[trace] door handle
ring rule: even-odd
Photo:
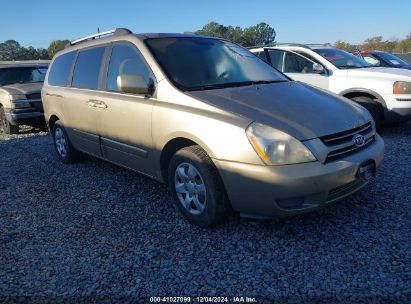
[[[91,107],[103,109],[106,109],[108,107],[104,102],[100,100],[90,99],[88,102],[88,106]]]
[[[47,93],[45,94],[46,96],[55,97],[61,98],[64,96],[56,94]]]

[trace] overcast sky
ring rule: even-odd
[[[52,39],[74,39],[94,33],[98,26],[102,31],[117,27],[126,27],[135,32],[174,32],[195,31],[212,20],[222,24],[245,27],[264,21],[276,29],[278,42],[315,43],[333,42],[340,40],[352,43],[361,43],[365,38],[381,35],[386,39],[397,37],[402,39],[411,32],[411,0],[383,1],[347,1],[281,1],[239,0],[235,1],[211,0],[206,1],[184,0],[165,1],[161,0],[151,1],[130,0],[124,1],[111,1],[105,0],[97,1],[77,0],[63,1],[40,0],[16,1],[0,0],[1,13],[0,24],[0,42],[10,39],[18,40],[23,46],[47,47]]]

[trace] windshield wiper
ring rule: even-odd
[[[225,88],[234,87],[248,86],[262,84],[267,84],[283,82],[288,82],[288,80],[259,80],[255,81],[246,81],[240,82],[224,83],[220,84],[206,85],[189,88],[188,87],[187,91],[208,90]]]
[[[257,81],[252,81],[251,83],[252,85],[263,84],[268,84],[275,83],[288,82],[288,80],[259,80]]]

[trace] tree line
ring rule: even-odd
[[[349,52],[356,52],[358,49],[362,51],[366,51],[377,50],[384,51],[392,53],[404,53],[411,52],[411,33],[404,38],[406,39],[399,39],[393,38],[395,39],[384,40],[382,36],[378,36],[367,39],[361,44],[358,45],[352,44],[339,40],[334,43],[335,47],[342,49]]]
[[[69,40],[56,40],[52,41],[47,49],[43,48],[35,48],[31,46],[27,47],[21,46],[20,43],[14,40],[8,40],[0,44],[0,61],[26,60],[44,60],[51,59],[54,55],[54,54],[63,49],[69,42]]]
[[[264,22],[258,23],[257,25],[244,28],[237,26],[228,26],[220,24],[216,22],[210,22],[194,33],[196,34],[224,38],[246,47],[266,45],[275,43],[276,33],[274,28]],[[22,47],[16,40],[8,40],[0,44],[0,61],[51,59],[59,51],[63,49],[69,42],[69,40],[53,40],[47,48]],[[354,52],[360,49],[361,51],[374,50],[378,50],[396,53],[402,53],[411,52],[411,33],[404,39],[398,39],[384,40],[382,36],[373,37],[365,40],[362,44],[356,45],[339,40],[335,42],[334,46],[349,52]]]

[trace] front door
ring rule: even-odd
[[[97,102],[100,103],[98,131],[101,136],[101,147],[104,158],[115,163],[146,174],[154,175],[154,167],[151,160],[152,155],[151,116],[154,98],[138,94],[129,94],[121,93],[117,84],[117,77],[120,75],[139,75],[143,76],[147,83],[154,82],[154,77],[148,65],[138,50],[132,45],[128,43],[117,43],[113,45],[107,72],[107,78],[105,82],[105,90],[100,92]]]
[[[282,50],[274,50],[270,49],[269,52],[270,58],[276,59],[275,61],[278,69],[294,80],[300,81],[304,83],[324,89],[329,90],[329,77],[325,69],[323,73],[320,74],[313,71],[313,66],[314,62],[296,53]]]

